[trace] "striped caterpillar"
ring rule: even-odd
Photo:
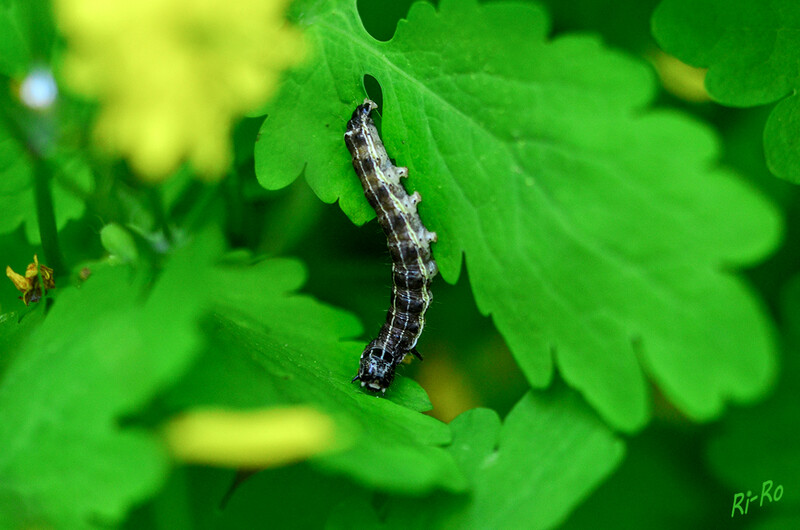
[[[366,98],[355,110],[347,124],[345,142],[352,156],[354,169],[360,180],[369,203],[376,211],[379,223],[385,233],[392,260],[393,284],[390,309],[377,337],[368,344],[361,355],[359,371],[352,382],[361,380],[361,386],[373,391],[385,392],[394,379],[396,367],[409,353],[423,359],[415,348],[426,321],[424,315],[432,299],[430,285],[438,270],[431,254],[430,243],[437,240],[436,233],[427,230],[418,215],[417,206],[421,199],[418,192],[409,195],[400,183],[400,179],[409,176],[407,167],[396,167],[390,160],[370,114],[378,105]]]

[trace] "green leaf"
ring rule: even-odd
[[[39,229],[34,193],[33,166],[28,155],[0,124],[0,209],[4,213],[0,218],[0,233],[11,232],[24,223],[26,236],[32,244],[38,244],[40,240]],[[76,154],[60,153],[47,163],[52,172],[53,201],[57,228],[61,230],[70,219],[79,219],[85,211],[84,197],[93,190],[93,180],[91,170],[83,158]]]
[[[430,409],[430,404],[423,390],[411,380],[400,377],[382,399],[364,391],[351,382],[364,343],[346,340],[362,332],[359,323],[349,314],[324,305],[308,297],[287,293],[304,283],[304,271],[297,261],[277,260],[264,261],[252,267],[234,267],[218,270],[216,283],[206,287],[219,310],[204,324],[209,346],[186,377],[164,397],[163,406],[172,411],[202,406],[265,407],[292,404],[308,404],[334,417],[340,434],[349,439],[349,449],[311,459],[314,466],[325,471],[344,474],[365,485],[390,491],[421,493],[437,487],[452,490],[463,489],[464,481],[453,460],[441,446],[451,442],[448,426],[417,411]]]
[[[566,28],[571,31],[578,30],[599,33],[607,43],[626,48],[638,53],[644,52],[653,45],[649,27],[649,22],[652,12],[660,0],[575,0],[571,2],[564,2],[560,0],[542,0],[541,3],[546,7],[552,18],[554,27],[561,33]]]
[[[744,492],[751,490],[760,496],[763,482],[773,481],[772,491],[780,485],[784,488],[783,498],[777,503],[769,504],[771,512],[796,510],[800,503],[800,492],[797,487],[800,474],[800,454],[797,447],[797,434],[800,430],[800,417],[797,412],[797,404],[800,400],[800,277],[796,277],[784,291],[783,311],[784,315],[786,352],[784,356],[782,369],[775,392],[764,402],[754,407],[735,411],[722,422],[716,435],[709,444],[709,460],[713,471],[733,492]]]
[[[793,183],[800,183],[800,98],[795,94],[777,103],[767,121],[764,132],[764,147],[767,164],[772,173]]]
[[[528,393],[515,406],[501,425],[496,413],[487,409],[473,409],[456,418],[451,424],[454,438],[449,450],[470,480],[470,490],[467,497],[439,496],[423,499],[393,498],[379,510],[386,513],[385,521],[388,528],[548,528],[556,526],[618,466],[624,455],[624,445],[573,392],[558,391],[543,395]],[[329,527],[344,528],[348,525],[334,512],[335,519],[329,521]],[[359,499],[350,499],[351,511],[356,511]]]
[[[381,522],[373,507],[370,504],[368,500],[354,495],[349,499],[334,507],[324,526],[325,530],[334,530],[352,528],[369,528],[375,530],[384,530],[390,527]],[[429,524],[428,528],[432,528]]]
[[[82,528],[118,522],[133,503],[143,500],[156,490],[166,475],[167,457],[157,438],[143,430],[120,425],[121,418],[142,406],[160,389],[178,378],[199,348],[201,338],[196,325],[206,294],[195,286],[210,282],[203,274],[210,257],[219,252],[220,241],[206,238],[199,243],[176,252],[144,302],[144,277],[132,283],[130,268],[95,267],[90,278],[80,288],[64,287],[43,324],[30,331],[0,382],[0,493],[0,519],[28,527],[46,524],[61,528]]]
[[[70,219],[79,219],[85,211],[85,199],[92,191],[94,186],[92,171],[85,159],[77,155],[61,154],[54,158],[52,164],[53,170],[52,179],[54,207],[57,227],[60,231]],[[26,218],[26,233],[29,240],[34,244],[39,242],[39,232],[38,223]]]
[[[774,347],[763,309],[729,269],[759,259],[776,244],[781,224],[772,206],[731,173],[714,167],[718,152],[716,135],[682,113],[647,110],[656,86],[646,63],[606,48],[594,37],[570,34],[548,42],[546,15],[535,5],[443,1],[438,11],[428,4],[416,3],[390,42],[375,41],[361,27],[354,0],[296,2],[297,20],[316,49],[313,60],[290,76],[271,105],[255,148],[257,176],[264,187],[279,188],[302,173],[323,202],[336,202],[356,224],[374,216],[365,201],[342,138],[347,118],[364,96],[363,75],[375,76],[383,89],[382,132],[390,156],[410,169],[409,188],[422,193],[421,219],[440,236],[433,252],[445,281],[456,282],[464,259],[479,310],[491,315],[532,386],[546,386],[552,377],[554,358],[564,378],[615,426],[627,430],[639,429],[649,418],[648,375],[667,397],[695,420],[718,417],[726,400],[750,401],[763,391],[774,369]]]
[[[28,162],[27,155],[14,138],[9,135],[0,122],[0,207],[4,213],[0,218],[0,233],[11,232],[16,228],[26,219],[36,223],[36,213],[34,206],[33,179],[32,167]]]
[[[125,524],[125,530],[206,530],[276,528],[318,530],[323,527],[332,507],[347,495],[354,494],[369,498],[369,492],[360,489],[342,477],[335,477],[315,471],[306,462],[291,466],[265,470],[246,477],[232,470],[203,467],[176,468],[165,486],[154,499],[135,511]],[[351,527],[358,527],[352,520],[351,514]],[[232,489],[234,482],[239,483]]]
[[[474,487],[471,504],[466,513],[465,525],[472,528],[511,528],[525,521],[526,528],[548,528],[556,525],[617,467],[623,457],[624,445],[574,394],[562,392],[542,397],[529,392],[509,414],[499,432],[496,449],[489,444],[489,433],[495,421],[488,413],[471,411],[453,421],[454,442],[452,449],[462,463],[468,462]],[[476,422],[472,414],[481,414],[483,418]],[[480,464],[475,460],[480,454]]]
[[[696,437],[692,438],[685,433],[653,425],[628,443],[625,460],[613,476],[599,487],[596,492],[577,508],[563,526],[563,530],[577,530],[589,528],[613,528],[617,530],[672,530],[676,528],[709,528],[726,527],[730,517],[729,510],[719,502],[718,492],[698,469],[699,449]]]
[[[115,223],[110,223],[102,228],[100,232],[100,238],[104,248],[113,256],[123,262],[131,262],[136,261],[138,254],[138,250],[133,236],[121,226]]]
[[[35,61],[44,61],[48,59],[55,37],[55,33],[50,14],[50,2],[46,0],[0,0],[0,73],[10,77],[20,76],[33,66]]]
[[[764,142],[768,165],[776,175],[796,183],[800,182],[800,124],[797,95],[793,95],[800,87],[800,71],[797,67],[797,50],[800,45],[800,36],[795,29],[800,23],[800,4],[792,0],[774,0],[767,2],[752,2],[748,0],[664,0],[655,12],[652,20],[653,34],[663,48],[689,64],[709,68],[705,83],[709,94],[720,103],[733,106],[755,106],[782,100],[774,109],[766,126]]]
[[[18,25],[17,17],[13,11],[17,9],[19,2],[5,2],[5,5],[0,5],[0,48],[0,71],[7,76],[20,72],[29,61],[29,54],[27,48],[27,44],[21,34],[22,30]]]
[[[19,346],[39,325],[43,319],[45,310],[44,304],[35,304],[31,307],[17,312],[12,312],[0,314],[0,381],[2,380],[3,372],[11,363]]]
[[[265,526],[265,517],[267,513],[270,528],[284,528],[318,530],[322,527],[333,503],[348,492],[355,490],[362,496],[369,495],[366,491],[358,490],[356,486],[340,477],[334,477],[312,470],[310,466],[302,464],[287,468],[270,470],[259,473],[248,479],[236,490],[222,513],[215,509],[219,522],[216,528],[259,528]],[[351,519],[351,528],[367,528],[359,526]],[[219,499],[209,499],[213,503]]]

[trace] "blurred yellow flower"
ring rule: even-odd
[[[662,51],[658,50],[650,54],[649,58],[657,71],[664,89],[679,98],[692,103],[702,103],[712,100],[705,88],[705,78],[707,69],[693,67]]]
[[[187,412],[170,420],[164,427],[165,438],[173,456],[184,462],[231,467],[256,468],[272,467],[304,459],[321,452],[343,448],[347,438],[336,432],[334,421],[328,416],[312,408],[296,406],[292,407],[244,411],[217,409],[201,409]]]
[[[221,176],[230,162],[230,129],[235,118],[261,104],[275,91],[281,71],[302,60],[305,48],[301,33],[286,24],[283,16],[289,0],[56,0],[57,21],[68,42],[63,73],[66,83],[79,93],[99,100],[101,108],[95,131],[96,141],[110,151],[127,157],[144,179],[157,180],[167,177],[184,159],[188,159],[199,173],[209,177]]]

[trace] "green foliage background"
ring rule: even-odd
[[[277,96],[235,128],[235,164],[220,184],[201,184],[187,167],[159,186],[145,186],[122,164],[92,151],[86,136],[95,107],[63,93],[55,120],[58,136],[3,91],[0,127],[0,243],[4,263],[21,271],[35,253],[56,269],[57,287],[45,301],[25,309],[9,281],[0,291],[0,528],[352,528],[552,528],[798,527],[800,448],[796,444],[800,291],[798,195],[797,96],[796,4],[785,0],[765,3],[664,1],[492,2],[442,0],[439,4],[340,0],[297,0],[290,15],[315,50],[306,64],[286,74]],[[427,360],[405,370],[383,400],[350,384],[362,347],[383,319],[389,281],[388,257],[341,140],[346,119],[367,94],[380,104],[380,125],[388,151],[410,170],[408,188],[422,194],[421,217],[440,237],[433,250],[441,271],[420,349]],[[182,465],[171,456],[160,432],[164,422],[183,411],[208,406],[245,409],[308,404],[334,418],[343,448],[238,480],[236,470]],[[0,1],[0,71],[7,86],[41,61],[57,69],[60,45],[46,2]],[[715,102],[691,105],[664,93],[647,60],[659,46],[690,64],[709,68],[706,88]],[[732,520],[733,493],[759,489],[765,479],[784,485],[784,498]],[[54,153],[45,160],[36,155],[37,142],[52,142]],[[52,193],[53,209],[42,209],[42,182]],[[734,108],[776,103],[775,108]]]

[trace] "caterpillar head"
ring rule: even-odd
[[[362,387],[374,392],[380,391],[385,393],[386,389],[391,385],[395,375],[395,363],[393,357],[386,351],[382,348],[375,346],[373,341],[364,351],[361,356],[359,370],[356,376],[352,381],[360,381]]]

